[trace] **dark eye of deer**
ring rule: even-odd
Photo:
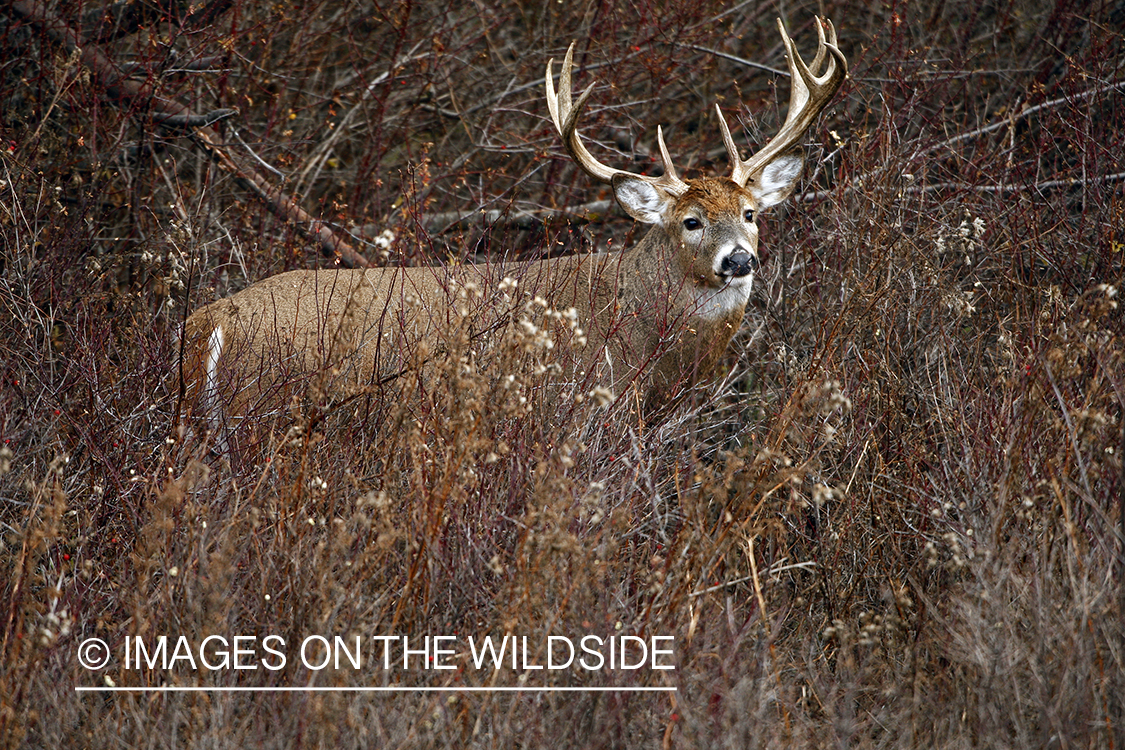
[[[744,213],[744,218],[746,222],[751,223],[754,221],[754,211],[748,208]]]
[[[683,221],[683,225],[687,230],[692,231],[699,229],[702,226],[700,221],[697,219],[689,217]]]

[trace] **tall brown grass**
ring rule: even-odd
[[[781,12],[803,51],[811,49],[814,12],[835,20],[852,76],[811,137],[803,190],[763,222],[764,274],[720,380],[655,420],[563,381],[551,365],[567,355],[509,328],[489,359],[476,357],[469,318],[451,324],[433,368],[412,367],[386,391],[357,393],[341,407],[314,386],[290,403],[259,458],[232,468],[173,428],[178,399],[176,330],[187,311],[270,273],[320,262],[306,240],[264,211],[181,132],[157,128],[140,104],[115,105],[80,66],[10,10],[1,12],[0,314],[0,743],[14,747],[326,746],[683,747],[1122,747],[1125,743],[1125,378],[1122,11],[1121,3],[1033,2],[736,6],[714,3],[260,4],[237,0],[210,25],[185,28],[158,16],[119,31],[65,5],[52,9],[165,95],[204,111],[237,106],[223,133],[283,174],[285,187],[379,263],[488,262],[626,245],[636,230],[619,214],[557,212],[606,198],[566,161],[547,119],[540,84],[545,61],[579,38],[580,83],[600,81],[587,132],[606,161],[647,169],[658,122],[689,172],[726,169],[711,103],[741,116],[743,142],[761,145],[783,114],[786,83],[735,58],[784,67],[772,19]],[[546,671],[472,669],[467,637],[526,635],[540,664],[547,636],[674,636],[674,670]],[[284,636],[290,657],[284,670],[126,670],[118,657],[127,637]],[[303,669],[293,647],[307,636],[458,636],[457,670]],[[118,686],[676,687],[675,693],[75,693],[111,682]],[[76,650],[88,637],[104,638],[116,655],[106,670],[83,670]]]

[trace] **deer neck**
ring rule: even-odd
[[[740,321],[750,294],[752,277],[737,278],[724,285],[716,286],[693,273],[683,257],[683,248],[660,227],[654,227],[634,246],[622,252],[621,273],[618,278],[618,298],[624,306],[645,314],[666,318],[669,325],[679,324],[698,330]]]

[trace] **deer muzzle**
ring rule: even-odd
[[[741,251],[735,251],[721,260],[721,271],[724,276],[737,277],[743,277],[751,274],[759,269],[760,263],[757,255],[749,252]]]

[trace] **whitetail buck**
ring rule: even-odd
[[[393,379],[411,360],[410,352],[422,341],[433,354],[460,287],[469,282],[482,288],[504,276],[517,278],[520,292],[541,295],[555,310],[575,309],[589,339],[583,351],[575,354],[575,373],[582,382],[604,384],[619,393],[635,387],[647,405],[664,403],[710,374],[739,326],[758,265],[756,213],[787,198],[804,164],[798,148],[806,133],[846,77],[846,60],[838,48],[832,23],[817,19],[819,49],[809,70],[778,20],[792,78],[787,119],[774,139],[750,159],[742,160],[720,111],[719,124],[733,170],[728,178],[679,179],[658,127],[657,138],[664,169],[661,177],[640,176],[605,166],[591,155],[576,132],[577,120],[594,86],[572,101],[572,44],[562,66],[558,93],[553,84],[553,60],[547,64],[546,89],[550,115],[572,159],[591,177],[611,185],[618,204],[635,220],[652,226],[642,240],[624,251],[482,267],[473,266],[294,271],[270,277],[193,313],[185,323],[185,378],[188,396],[225,442],[226,420],[281,407],[297,382],[328,371],[360,389]],[[482,318],[498,317],[481,307]],[[487,319],[476,330],[488,331]]]

